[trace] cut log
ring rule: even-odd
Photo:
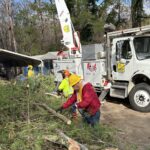
[[[68,119],[68,118],[61,114],[56,112],[55,110],[49,107],[45,104],[36,103],[35,105],[39,106],[45,109],[50,113],[51,113],[55,116],[62,120],[69,125],[71,124],[71,120]]]
[[[88,150],[88,148],[84,145],[72,139],[65,134],[61,131],[57,129],[56,128],[56,132],[69,144],[68,150]]]

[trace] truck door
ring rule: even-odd
[[[134,71],[134,66],[133,59],[134,61],[132,46],[130,39],[124,39],[120,40],[115,40],[113,41],[112,60],[112,76],[114,80],[120,80],[129,81]]]

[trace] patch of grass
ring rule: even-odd
[[[56,135],[55,128],[62,130],[65,134],[81,143],[85,144],[89,147],[92,145],[97,145],[101,149],[115,145],[115,141],[113,137],[115,130],[107,126],[102,125],[98,125],[93,128],[89,127],[87,124],[83,123],[81,118],[79,117],[78,121],[73,123],[69,126],[59,119],[50,114],[41,108],[37,108],[34,103],[44,103],[53,108],[56,109],[61,106],[65,99],[56,99],[52,97],[45,95],[45,92],[51,92],[54,88],[54,81],[52,76],[47,77],[43,76],[41,76],[22,82],[18,81],[14,84],[0,84],[0,144],[0,149],[22,150],[46,150],[50,146],[56,149],[61,149],[60,145],[45,141],[43,137],[49,135]],[[62,113],[70,118],[70,113],[68,109]],[[62,146],[62,150],[67,148]]]

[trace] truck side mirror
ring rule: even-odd
[[[127,59],[131,59],[132,58],[132,54],[130,50],[127,55]]]
[[[116,56],[116,60],[119,61],[120,59],[120,57],[118,53]]]

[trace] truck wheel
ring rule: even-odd
[[[134,109],[138,111],[145,112],[149,112],[150,110],[150,86],[148,84],[144,83],[142,83],[135,85],[135,86],[131,91],[129,95],[129,99],[130,103],[133,108]]]

